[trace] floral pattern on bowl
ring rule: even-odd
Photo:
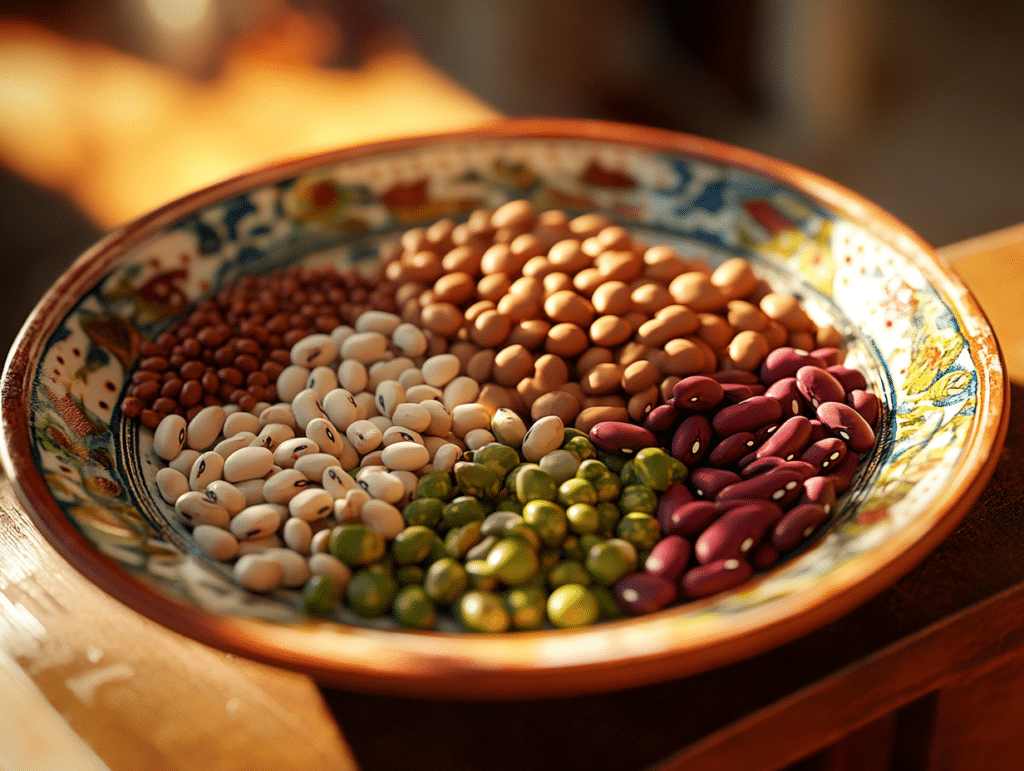
[[[686,673],[743,655],[825,622],[877,591],[915,563],[955,525],[987,475],[984,458],[1001,441],[1003,376],[996,344],[985,322],[926,247],[898,223],[835,185],[760,156],[698,140],[632,128],[544,121],[355,150],[292,163],[229,182],[172,205],[98,246],[59,294],[43,300],[9,364],[5,388],[9,467],[36,519],[62,552],[108,590],[156,618],[215,645],[307,670],[342,685],[358,681],[374,668],[340,644],[333,649],[325,639],[363,623],[340,610],[335,624],[307,619],[296,592],[257,596],[234,586],[223,567],[203,557],[156,491],[151,433],[121,416],[117,406],[144,339],[152,339],[195,303],[245,274],[268,271],[297,261],[371,266],[379,245],[405,228],[526,197],[539,208],[605,212],[646,237],[716,261],[743,254],[774,284],[800,295],[816,320],[833,323],[844,335],[849,357],[866,372],[883,405],[877,443],[825,534],[789,560],[734,591],[638,619],[599,625],[571,637],[545,631],[519,654],[495,654],[487,643],[468,639],[466,661],[453,665],[442,636],[387,631],[382,642],[429,662],[420,675],[383,675],[382,688],[431,692],[430,666],[452,667],[454,682],[436,685],[437,692],[470,692],[498,664],[543,671],[581,666],[598,670],[591,687],[612,687],[615,677],[600,678],[601,665],[626,657],[657,659],[657,677]],[[267,641],[265,648],[230,625],[256,618]],[[609,634],[634,644],[618,654],[607,649]],[[741,645],[757,630],[769,632]]]

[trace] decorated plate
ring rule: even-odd
[[[618,688],[690,674],[763,651],[835,619],[880,591],[923,559],[960,521],[990,475],[1006,430],[1006,380],[994,334],[968,291],[917,236],[879,208],[825,179],[752,152],[685,135],[632,126],[577,121],[507,121],[485,129],[350,148],[262,169],[190,195],[114,232],[79,259],[40,302],[11,351],[3,383],[4,464],[36,524],[56,548],[92,581],[128,605],[168,627],[218,648],[309,673],[324,683],[389,693],[478,698],[560,695]],[[308,617],[296,591],[255,594],[237,586],[223,566],[205,557],[156,490],[152,432],[119,411],[143,341],[154,339],[199,302],[240,278],[295,264],[333,263],[372,271],[381,245],[409,228],[499,205],[526,198],[539,209],[603,213],[652,243],[666,243],[715,265],[733,256],[748,258],[758,276],[800,297],[812,317],[840,331],[848,361],[863,371],[882,405],[875,444],[823,533],[775,567],[724,593],[646,615],[583,627],[485,635],[403,631],[387,621],[365,622],[341,612],[328,619]]]

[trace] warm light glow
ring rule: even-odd
[[[401,41],[381,41],[359,70],[330,69],[320,64],[325,31],[295,10],[275,23],[274,29],[244,40],[229,51],[219,75],[211,81],[197,81],[174,70],[124,54],[109,47],[75,41],[27,23],[0,20],[0,162],[30,180],[67,194],[101,227],[110,228],[195,189],[273,161],[352,144],[403,135],[463,128],[493,120],[498,114],[430,66]]]
[[[145,3],[152,17],[162,25],[177,30],[187,29],[200,23],[210,10],[209,0],[146,0]]]

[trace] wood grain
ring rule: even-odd
[[[8,481],[0,477],[0,634],[5,650],[59,714],[112,771],[147,769],[225,771],[258,768],[351,771],[358,767],[313,683],[306,677],[225,655],[160,627],[102,593],[65,563],[40,536],[16,501]],[[6,691],[18,694],[24,710],[40,709],[30,688]],[[12,745],[0,746],[0,768],[15,768],[5,756]],[[17,707],[4,701],[4,712],[15,715]]]

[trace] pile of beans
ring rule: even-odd
[[[795,297],[774,292],[738,257],[714,269],[663,246],[649,247],[597,214],[572,218],[516,201],[498,209],[406,232],[372,281],[327,270],[291,269],[229,287],[149,347],[121,409],[154,429],[154,449],[167,463],[156,484],[207,555],[230,563],[236,581],[256,592],[301,588],[308,611],[327,615],[339,604],[366,618],[390,614],[404,627],[433,629],[439,611],[450,610],[466,630],[485,631],[579,625],[624,614],[644,613],[726,589],[771,566],[814,533],[850,484],[860,455],[872,449],[879,405],[859,371],[843,366],[835,328],[816,326]]]
[[[214,297],[200,303],[187,317],[156,338],[141,345],[141,359],[120,408],[123,414],[152,429],[169,413],[191,418],[207,405],[237,404],[249,411],[258,403],[277,400],[275,378],[289,362],[288,350],[297,340],[315,332],[328,332],[342,323],[349,323],[365,309],[394,310],[393,286],[378,276],[366,280],[353,270],[294,267],[260,276],[248,276],[222,290]]]

